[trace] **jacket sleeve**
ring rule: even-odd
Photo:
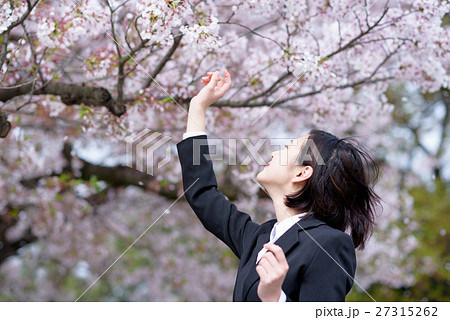
[[[300,286],[299,301],[311,301],[320,302],[324,301],[345,302],[346,294],[352,289],[356,267],[356,257],[353,242],[347,234],[342,232],[341,234],[334,234],[326,239],[317,250],[310,263],[306,269],[301,280]],[[293,301],[288,296],[286,301]]]
[[[209,157],[209,148],[206,134],[198,136],[189,137],[176,144],[182,171],[183,188],[184,188],[187,201],[205,228],[226,244],[238,258],[240,258],[244,247],[251,235],[259,226],[257,223],[253,222],[248,214],[237,210],[236,206],[227,200],[223,194],[217,190],[217,183],[213,168],[213,164]]]

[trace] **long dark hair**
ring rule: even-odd
[[[318,218],[325,222],[330,226],[344,232],[348,230],[356,248],[363,250],[366,242],[372,234],[376,216],[375,206],[380,203],[380,197],[374,192],[373,187],[379,177],[379,167],[371,155],[367,152],[362,144],[352,137],[348,137],[341,139],[325,131],[314,129],[309,132],[307,142],[303,146],[297,164],[310,165],[313,169],[313,173],[301,190],[292,194],[286,195],[285,202],[286,207],[294,208],[301,212],[312,212]]]

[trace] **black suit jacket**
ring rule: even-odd
[[[259,282],[259,277],[256,271],[256,258],[264,243],[269,241],[270,232],[277,219],[272,219],[260,225],[254,222],[248,214],[240,211],[218,190],[212,162],[209,158],[209,149],[206,135],[202,135],[188,138],[176,144],[181,165],[183,184],[186,199],[205,228],[226,244],[240,260],[233,295],[233,301],[261,301],[257,294],[257,289]],[[352,287],[356,266],[356,259],[354,245],[349,235],[339,230],[332,228],[312,215],[306,219],[301,220],[282,235],[275,243],[281,247],[285,253],[289,268],[282,287],[287,297],[287,301],[345,301],[345,297]]]

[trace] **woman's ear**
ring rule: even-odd
[[[292,180],[293,183],[296,183],[305,181],[311,177],[313,172],[313,168],[310,166],[304,166]]]

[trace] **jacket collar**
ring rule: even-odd
[[[300,232],[326,223],[312,215],[306,218],[302,219],[296,223],[279,238],[275,243],[275,244],[280,246],[285,254],[286,255],[292,248],[300,243]]]

